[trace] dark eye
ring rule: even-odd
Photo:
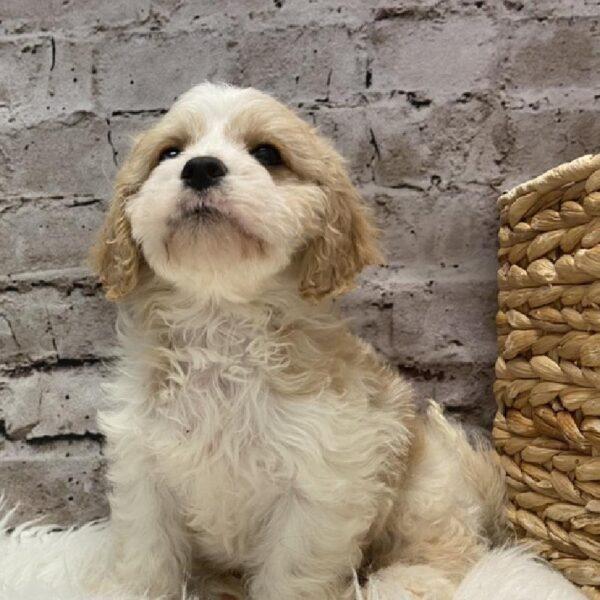
[[[168,147],[161,152],[159,157],[159,161],[161,162],[165,160],[174,158],[178,156],[181,152],[180,148],[174,147]]]
[[[250,153],[259,163],[266,167],[278,166],[283,164],[282,158],[277,148],[269,144],[261,144],[252,149]]]

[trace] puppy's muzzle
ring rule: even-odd
[[[219,184],[228,171],[226,166],[220,159],[210,156],[203,156],[190,159],[184,166],[181,173],[181,178],[186,186],[196,191],[204,191]]]

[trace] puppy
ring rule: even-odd
[[[111,407],[98,416],[107,440],[110,484],[112,585],[155,596],[176,596],[188,579],[240,577],[245,595],[252,600],[343,600],[354,596],[356,575],[396,563],[401,585],[419,598],[423,589],[437,598],[449,598],[466,572],[504,532],[502,478],[485,452],[472,450],[461,431],[448,424],[434,406],[425,417],[417,415],[410,387],[364,343],[352,335],[332,309],[330,299],[348,289],[362,267],[381,261],[374,227],[334,148],[295,114],[262,92],[204,83],[184,94],[157,124],[138,138],[117,177],[115,196],[92,257],[108,298],[119,303],[118,333],[122,352],[117,376],[109,389]],[[208,582],[199,592],[212,598]]]

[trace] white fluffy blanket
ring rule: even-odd
[[[107,575],[109,523],[102,522],[59,532],[55,528],[30,525],[20,526],[8,534],[7,526],[11,516],[9,512],[0,522],[0,600],[145,600],[124,594],[102,597],[86,594],[83,585],[100,581]],[[492,551],[474,566],[456,592],[449,591],[444,597],[430,595],[425,589],[408,593],[398,581],[406,579],[408,570],[423,570],[429,567],[397,565],[375,573],[363,588],[356,587],[356,600],[585,600],[584,596],[559,574],[523,551],[513,549]],[[181,600],[195,600],[183,591]]]

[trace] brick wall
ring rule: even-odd
[[[361,288],[344,300],[344,310],[355,319],[356,328],[426,395],[433,395],[466,421],[488,426],[493,410],[491,387],[494,358],[496,196],[498,192],[553,165],[598,148],[600,141],[600,6],[597,0],[235,0],[211,1],[147,0],[2,0],[0,15],[0,482],[10,502],[21,501],[21,517],[46,513],[59,522],[78,521],[105,514],[101,439],[93,422],[113,348],[114,307],[107,305],[82,260],[105,209],[116,167],[122,160],[131,134],[155,119],[179,93],[205,78],[255,86],[278,95],[333,137],[384,228],[390,267],[365,273]]]

